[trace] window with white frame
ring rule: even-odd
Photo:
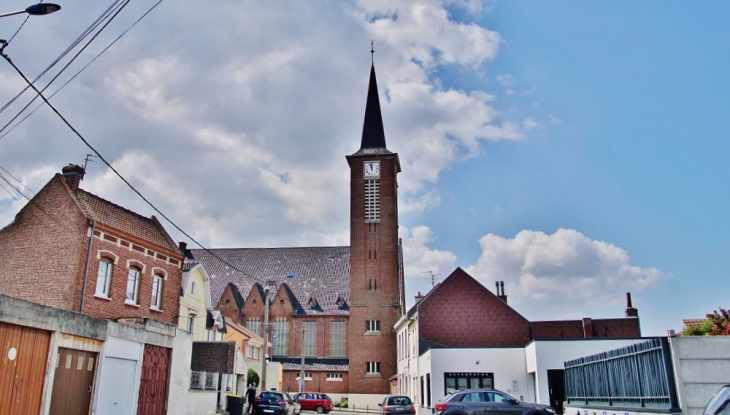
[[[380,179],[369,179],[365,181],[365,222],[380,222]]]
[[[191,283],[190,293],[191,297],[195,297],[196,295],[196,283],[197,282],[193,281]]]
[[[134,268],[130,268],[128,274],[128,279],[127,284],[125,301],[126,303],[137,304],[138,302],[139,285],[140,279],[140,270]]]
[[[156,309],[161,310],[162,295],[163,289],[163,277],[159,275],[154,275],[153,279],[152,292],[151,306]]]
[[[109,291],[111,276],[112,276],[113,262],[107,259],[101,259],[99,265],[96,287],[96,295],[105,297],[109,298]]]
[[[255,348],[251,345],[249,343],[246,348],[246,357],[248,358],[252,358],[253,356],[253,348]]]
[[[258,360],[260,360],[261,347],[257,347],[259,346],[253,348],[253,359]]]
[[[218,334],[217,330],[209,330],[209,341],[217,341],[217,336],[218,338],[217,332]]]
[[[272,347],[273,349],[272,351],[273,355],[286,356],[287,354],[288,339],[289,327],[289,322],[284,318],[277,318],[273,325]]]
[[[366,331],[369,332],[380,332],[380,321],[378,320],[368,320],[366,323]]]
[[[312,374],[308,372],[305,372],[305,380],[312,380]],[[296,380],[300,380],[301,379],[300,372],[297,372],[296,379]]]
[[[246,328],[252,331],[256,334],[260,336],[261,336],[261,323],[258,318],[249,318],[246,322]]]
[[[303,322],[303,327],[304,331],[303,342],[302,346],[303,348],[302,354],[306,356],[316,356],[317,322]]]
[[[193,333],[194,329],[194,325],[196,314],[191,312],[188,316],[187,323],[186,331],[191,334]]]
[[[346,326],[344,321],[332,321],[330,324],[330,357],[344,357],[346,354]]]
[[[375,375],[380,374],[380,362],[367,362],[366,365],[366,375]]]
[[[329,381],[342,381],[343,379],[343,375],[340,373],[327,373],[326,380]]]

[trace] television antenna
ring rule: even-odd
[[[434,274],[433,271],[423,271],[425,272],[421,272],[421,274],[429,274],[431,278],[432,288],[435,287],[436,283],[436,281],[435,277],[441,274]]]

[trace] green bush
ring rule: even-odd
[[[250,368],[249,368],[247,372],[247,386],[251,384],[252,384],[257,387],[260,381],[258,373],[254,370]]]
[[[342,402],[340,407],[342,408],[346,408],[348,407],[348,403],[346,402]]]
[[[704,336],[709,335],[713,327],[713,322],[711,319],[707,319],[701,325],[687,327],[682,333],[683,336]]]
[[[333,405],[333,407],[338,408],[342,407],[341,406],[341,403],[339,402],[334,402]]]

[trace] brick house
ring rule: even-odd
[[[56,353],[49,353],[49,359],[64,359],[64,365],[57,361],[46,382],[53,387],[49,407],[44,403],[44,412],[84,411],[88,408],[99,413],[110,412],[110,405],[147,414],[165,414],[167,403],[168,377],[179,373],[171,365],[176,337],[184,246],[178,248],[154,216],[147,218],[79,188],[85,169],[70,164],[51,179],[20,211],[12,222],[0,230],[0,293],[34,303],[112,321],[101,341],[69,333],[57,333],[52,343]],[[86,369],[90,376],[84,380],[70,373],[71,367]],[[63,408],[64,401],[80,407]],[[53,399],[57,396],[75,396],[68,399]],[[112,384],[125,385],[121,389]]]
[[[186,262],[203,264],[210,277],[212,303],[223,315],[265,338],[270,359],[283,365],[282,388],[287,391],[299,391],[301,356],[305,356],[304,390],[329,393],[334,398],[348,399],[351,405],[375,407],[390,390],[390,380],[397,374],[396,341],[392,328],[405,309],[402,249],[398,234],[397,175],[400,171],[399,156],[386,148],[375,70],[371,67],[360,149],[346,157],[350,171],[350,246],[286,248],[239,248],[186,251]],[[269,336],[265,336],[265,292],[269,293]]]
[[[409,395],[423,408],[432,408],[433,404],[450,391],[463,388],[496,388],[511,394],[521,400],[552,404],[557,410],[562,404],[562,362],[599,350],[642,342],[638,311],[632,307],[629,293],[624,318],[547,321],[529,321],[508,305],[503,282],[497,283],[495,294],[459,267],[458,268],[425,296],[416,298],[416,303],[396,324],[398,347],[397,355],[399,371],[392,393]]]

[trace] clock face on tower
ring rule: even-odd
[[[379,177],[380,171],[380,165],[378,161],[371,161],[369,162],[365,162],[364,165],[364,176],[367,177]]]

